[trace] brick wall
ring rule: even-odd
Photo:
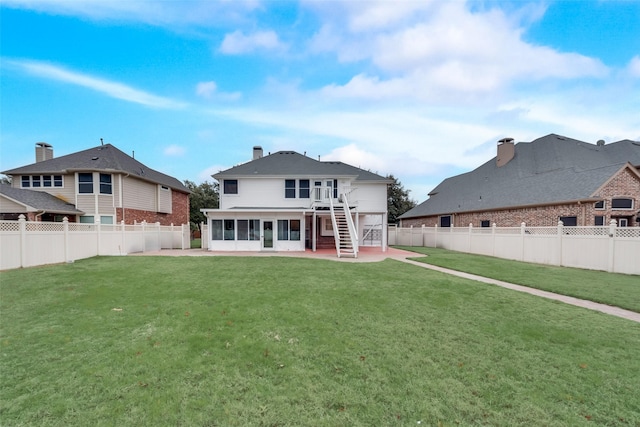
[[[117,222],[120,223],[123,218],[123,209],[124,211],[125,224],[132,224],[136,222],[140,223],[144,221],[148,223],[154,223],[158,222],[162,225],[180,225],[189,223],[189,195],[187,194],[172,190],[172,214],[126,208],[116,208]]]
[[[452,215],[452,226],[459,227],[466,227],[471,223],[475,227],[480,227],[483,220],[501,227],[518,227],[523,222],[530,226],[556,226],[559,218],[565,216],[577,216],[577,226],[591,226],[595,224],[595,216],[604,216],[605,226],[612,219],[628,218],[630,226],[640,226],[635,220],[640,208],[640,179],[637,174],[626,168],[613,176],[593,197],[605,199],[605,209],[596,209],[593,202],[579,203],[496,210],[497,211],[461,213]],[[439,216],[415,218],[402,220],[402,227],[420,227],[424,225],[431,228],[439,223]],[[634,208],[630,210],[623,210],[611,209],[611,199],[619,197],[632,198]]]

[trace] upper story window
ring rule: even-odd
[[[238,194],[238,181],[235,179],[231,180],[224,180],[223,183],[223,190],[224,194]]]
[[[611,204],[612,209],[633,209],[633,199],[629,198],[613,198]]]
[[[299,197],[302,198],[310,198],[310,180],[308,179],[302,179],[300,180],[299,181]]]
[[[63,187],[63,180],[62,175],[22,175],[21,178],[21,187],[23,188],[36,187],[34,188],[45,187]]]
[[[597,210],[604,210],[606,207],[605,201],[603,200],[594,203],[594,209]]]
[[[100,177],[100,194],[112,194],[112,175],[110,174],[102,174],[101,172]]]
[[[296,181],[291,179],[287,179],[286,181],[285,179],[285,198],[295,198],[296,194]]]
[[[83,194],[89,194],[93,193],[93,173],[78,173],[78,193]]]

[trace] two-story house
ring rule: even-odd
[[[640,141],[623,140],[607,144],[602,140],[593,144],[554,134],[550,134],[530,142],[516,143],[509,137],[498,141],[496,157],[472,171],[446,179],[430,192],[427,200],[400,216],[402,227],[414,226],[465,227],[471,224],[475,227],[489,227],[493,224],[502,227],[518,227],[523,222],[530,226],[554,226],[561,220],[565,226],[604,226],[614,219],[620,227],[640,226]]]
[[[22,213],[30,220],[59,221],[66,216],[71,222],[113,224],[124,222],[128,224],[145,221],[149,223],[158,222],[162,225],[189,223],[189,190],[178,180],[148,167],[109,143],[60,157],[54,157],[52,145],[40,142],[36,144],[36,163],[1,172],[12,178],[10,189],[4,186],[0,194],[0,215],[7,219],[14,219]]]
[[[214,251],[300,251],[327,248],[336,248],[338,256],[356,256],[361,246],[377,246],[385,250],[387,246],[387,186],[392,182],[385,177],[336,161],[320,161],[292,151],[281,151],[265,156],[261,147],[253,147],[253,160],[213,175],[220,185],[220,201],[218,209],[202,209],[207,217],[208,231],[208,249]]]

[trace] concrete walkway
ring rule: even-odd
[[[604,313],[640,323],[640,313],[635,312],[608,305],[557,294],[550,292],[463,272],[449,269],[407,259],[421,257],[418,253],[391,248],[384,252],[379,248],[362,248],[357,258],[338,258],[335,250],[325,250],[298,252],[230,252],[208,251],[199,249],[179,250],[166,250],[132,254],[138,256],[279,256],[300,257],[331,260],[338,262],[378,262],[389,258],[424,268],[484,283],[490,284],[525,293]]]

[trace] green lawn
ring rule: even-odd
[[[522,426],[639,425],[640,324],[494,286],[477,283],[392,260],[376,263],[351,263],[282,257],[128,257],[96,257],[69,264],[1,272],[0,298],[0,424],[10,426],[215,426],[452,426],[461,425]]]
[[[422,247],[407,247],[397,246],[397,248],[420,253],[428,256],[414,259],[417,261],[530,287],[624,308],[640,313],[640,276],[611,273],[600,271],[542,265],[508,260],[486,256],[469,254],[436,248]]]

